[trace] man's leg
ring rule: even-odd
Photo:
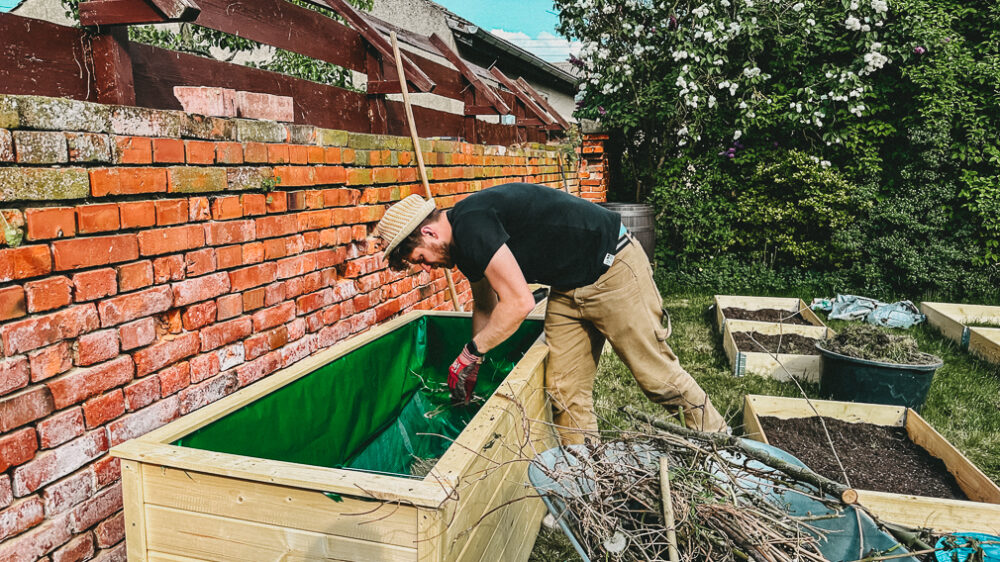
[[[662,323],[662,300],[653,280],[648,260],[637,242],[633,241],[619,253],[613,266],[594,284],[577,291],[586,291],[585,314],[608,339],[619,356],[631,370],[640,387],[649,399],[664,406],[683,407],[687,426],[708,431],[724,431],[728,426],[699,385],[682,367],[666,341],[668,334]]]
[[[597,365],[604,342],[604,336],[587,321],[581,318],[581,313],[575,305],[572,293],[559,293],[551,291],[545,321],[546,342],[550,349],[546,374],[546,386],[553,402],[554,420],[563,445],[583,443],[586,437],[597,438],[597,421],[593,403],[593,388]]]

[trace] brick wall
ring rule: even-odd
[[[5,238],[0,249],[0,560],[124,560],[124,526],[118,464],[107,453],[110,447],[161,426],[345,338],[411,309],[450,308],[443,274],[391,274],[366,238],[388,204],[420,189],[410,140],[262,121],[228,119],[36,97],[0,96],[0,210]],[[497,147],[423,139],[422,146],[438,203],[448,207],[468,193],[508,181],[529,181],[562,187],[555,146]],[[464,303],[470,298],[468,283],[459,274],[456,281]]]
[[[605,150],[605,144],[609,137],[606,133],[584,133],[582,140],[582,145],[579,151],[581,157],[578,170],[579,182],[581,191],[580,196],[584,198],[598,203],[606,201],[609,177],[608,168],[608,160]]]

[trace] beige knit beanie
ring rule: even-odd
[[[435,208],[434,200],[424,200],[420,195],[412,194],[390,207],[376,226],[375,234],[384,241],[387,245],[384,251],[387,255],[416,229],[420,224]]]

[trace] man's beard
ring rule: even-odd
[[[440,260],[434,264],[443,267],[451,269],[453,266],[450,251],[450,245],[440,240],[427,240],[426,245],[436,253],[440,254]]]

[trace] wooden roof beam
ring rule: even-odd
[[[523,90],[548,112],[563,129],[569,129],[570,125],[551,105],[544,97],[521,77],[520,77],[515,81]]]
[[[79,6],[79,18],[82,26],[147,24],[154,23],[193,21],[200,15],[202,9],[192,0],[94,0],[81,2]]]
[[[447,59],[454,65],[470,84],[484,96],[486,100],[492,107],[496,109],[496,113],[503,115],[510,114],[511,110],[503,100],[486,84],[478,77],[459,55],[450,48],[441,37],[435,33],[430,36],[430,40],[433,46]],[[476,111],[482,111],[478,107]]]
[[[555,123],[546,113],[546,112],[533,101],[530,96],[521,89],[516,83],[512,81],[495,66],[490,68],[490,71],[496,79],[513,93],[533,113],[546,125],[551,125]]]

